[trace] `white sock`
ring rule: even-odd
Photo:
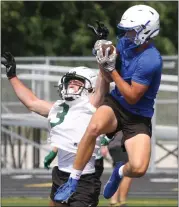
[[[123,171],[124,165],[122,165],[119,169],[119,171],[118,172],[120,177],[122,178],[123,176]]]
[[[72,169],[70,176],[72,178],[78,180],[80,179],[82,172],[81,170]]]

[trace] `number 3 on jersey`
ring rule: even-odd
[[[69,110],[69,105],[65,104],[67,103],[63,103],[59,106],[61,106],[60,110],[61,111],[57,113],[56,116],[57,117],[52,118],[50,122],[51,128],[55,127],[57,125],[61,124],[64,120],[65,117]]]

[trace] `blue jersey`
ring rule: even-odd
[[[116,48],[118,53],[119,53],[119,57],[121,61],[119,66],[116,67],[119,68],[121,77],[129,84],[131,85],[131,81],[133,81],[137,83],[149,86],[148,90],[145,93],[137,103],[132,105],[127,103],[125,99],[120,92],[116,86],[115,85],[115,89],[111,91],[111,95],[127,110],[134,114],[140,115],[146,117],[152,117],[154,112],[154,101],[156,97],[156,95],[158,91],[161,79],[162,63],[162,59],[160,54],[156,48],[151,44],[147,49],[140,53],[136,53],[132,52],[126,56],[123,40],[122,38],[118,43]]]

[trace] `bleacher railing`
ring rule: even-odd
[[[162,80],[159,91],[159,94],[155,105],[156,111],[153,118],[153,127],[152,148],[152,154],[149,171],[155,173],[159,169],[166,165],[160,163],[168,159],[170,160],[165,162],[173,163],[169,167],[175,170],[177,169],[177,162],[176,149],[178,136],[177,117],[178,102],[177,98],[178,94],[178,75],[177,66],[178,56],[163,56],[163,62],[164,60],[163,69]],[[93,57],[16,57],[17,65],[17,72],[19,79],[26,83],[39,98],[49,101],[55,101],[58,97],[57,91],[52,87],[57,84],[60,79],[70,68],[82,65],[87,66],[97,71],[96,59]],[[30,121],[22,117],[28,117],[25,115],[20,117],[24,120],[16,118],[15,114],[24,114],[23,107],[21,103],[17,100],[11,87],[7,80],[4,67],[2,66],[2,94],[1,98],[2,116],[2,126],[18,126],[18,123],[31,123],[31,127],[35,127],[32,123],[34,119]],[[2,132],[9,136],[12,129],[2,128]],[[28,142],[29,137],[23,137],[19,135],[19,139],[25,143]],[[11,133],[12,138],[18,139],[18,134]],[[35,141],[34,147],[38,148],[41,146]],[[158,156],[159,147],[164,151]],[[47,125],[44,123],[44,129],[47,130]],[[39,167],[42,167],[42,161],[40,161]],[[18,113],[14,110],[18,107]],[[172,161],[170,156],[174,157]],[[111,83],[111,88],[114,86]],[[172,144],[174,146],[167,146]],[[27,110],[25,113],[29,113]],[[176,158],[176,164],[174,163]]]

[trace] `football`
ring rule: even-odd
[[[105,55],[105,52],[108,47],[110,47],[109,55],[111,55],[116,48],[111,44],[112,45],[107,45],[105,44],[101,46],[103,51],[103,55]]]

